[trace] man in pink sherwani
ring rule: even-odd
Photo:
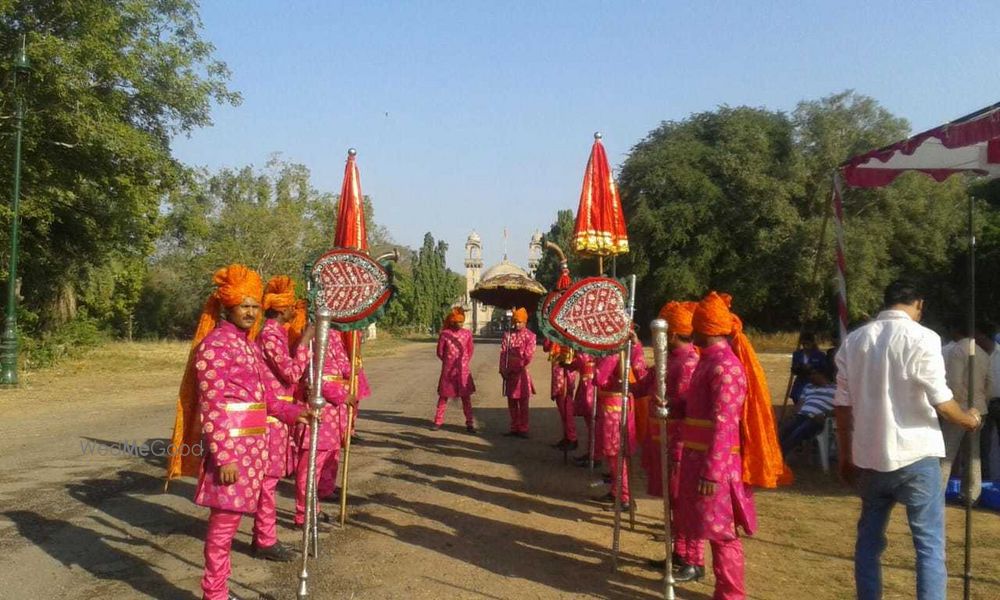
[[[445,327],[440,331],[437,349],[437,357],[443,362],[438,385],[438,397],[432,430],[439,430],[443,423],[448,400],[456,397],[461,398],[467,432],[476,433],[472,407],[471,396],[476,390],[470,367],[471,360],[474,352],[472,332],[464,328],[465,312],[461,307],[454,307],[445,320]]]
[[[574,353],[572,349],[546,339],[543,343],[543,350],[549,354],[549,360],[551,364],[551,399],[556,403],[562,426],[564,436],[553,447],[560,450],[577,450],[578,444],[575,421],[574,400],[574,388],[576,381],[576,373],[571,367],[574,357]]]
[[[747,377],[743,366],[731,347],[727,337],[734,329],[732,316],[724,299],[713,292],[699,303],[693,315],[693,340],[701,350],[700,360],[693,374],[684,404],[683,441],[678,508],[675,514],[678,533],[690,540],[707,539],[711,544],[716,585],[713,598],[717,600],[745,599],[743,548],[738,533],[740,528],[749,536],[756,530],[756,514],[750,487],[743,482],[740,425],[748,388]],[[696,580],[704,575],[703,562],[678,569],[674,579],[679,582]]]
[[[289,349],[289,331],[296,314],[296,302],[294,281],[286,276],[276,276],[267,283],[263,299],[266,320],[257,340],[257,344],[272,375],[271,384],[278,399],[289,403],[294,402],[299,385],[311,357],[309,346],[313,331],[311,326],[307,327],[294,353]],[[267,417],[269,459],[254,524],[254,539],[253,543],[255,555],[266,559],[285,562],[293,560],[297,555],[290,547],[278,541],[276,527],[276,491],[279,480],[290,473],[288,456],[290,443],[289,427],[274,417]]]
[[[259,316],[262,287],[259,276],[242,265],[231,265],[216,272],[214,278],[217,289],[205,307],[199,327],[199,332],[224,308],[225,318],[201,340],[193,355],[198,394],[197,408],[200,418],[204,456],[195,495],[195,503],[211,508],[204,549],[205,569],[201,584],[204,600],[224,600],[238,598],[228,590],[228,579],[231,573],[230,550],[243,513],[255,513],[269,462],[267,418],[270,413],[288,424],[304,418],[303,407],[278,400],[266,382],[267,370],[259,350],[248,337]]]
[[[683,453],[682,424],[685,412],[684,401],[699,360],[698,348],[692,343],[693,328],[692,321],[697,302],[669,302],[660,309],[659,317],[668,322],[668,347],[666,393],[670,411],[667,427],[669,445],[670,479],[668,486],[672,515],[676,521],[679,503],[680,462]],[[659,419],[651,413],[649,426],[652,435],[648,436],[643,450],[648,477],[647,493],[655,497],[662,497],[663,490],[662,473],[662,454],[659,436]],[[704,565],[704,539],[690,539],[673,528],[674,548],[673,565],[682,569],[688,565]],[[653,566],[665,569],[666,561],[650,561]]]
[[[606,459],[611,476],[609,485],[610,491],[598,500],[608,502],[614,501],[617,492],[618,470],[618,454],[622,452],[620,430],[622,414],[624,408],[623,395],[622,354],[614,354],[597,360],[595,371],[595,380],[598,390],[595,458]],[[630,390],[627,427],[627,446],[624,450],[626,458],[621,474],[622,482],[622,495],[621,502],[624,509],[629,509],[631,500],[627,457],[636,452],[636,433],[633,395]],[[632,359],[628,374],[631,386],[646,377],[647,370],[641,344],[633,331],[632,336]]]
[[[321,394],[327,403],[322,410],[319,426],[316,462],[316,470],[318,474],[317,493],[318,498],[336,498],[336,483],[340,452],[348,426],[347,404],[356,405],[356,398],[349,393],[349,383],[351,368],[350,358],[337,331],[330,331],[327,339],[321,383]],[[294,519],[295,526],[302,526],[305,519],[306,496],[308,477],[308,464],[311,439],[309,428],[302,428],[296,472],[296,507]],[[326,514],[320,513],[319,518],[324,521],[329,520]]]
[[[523,308],[517,308],[512,314],[513,331],[507,334],[502,342],[499,368],[504,382],[511,422],[509,432],[503,435],[528,438],[529,424],[529,399],[536,391],[528,369],[533,357],[537,343],[535,334],[527,328],[528,312]]]

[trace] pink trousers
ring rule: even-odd
[[[309,454],[308,450],[300,451],[298,463],[296,469],[296,495],[294,525],[303,525],[305,518],[306,498],[308,475]],[[334,455],[339,456],[339,448],[335,450],[317,450],[316,459],[316,468],[319,482],[317,492],[319,498],[333,494],[333,490],[329,488],[328,493],[324,494],[323,483],[323,469],[328,462],[335,460]]]
[[[324,499],[332,497],[336,490],[338,481],[339,461],[342,449],[338,448],[329,452],[329,454],[322,463],[317,462],[317,467],[319,475],[319,479],[317,483],[317,492],[319,498]]]
[[[698,539],[691,539],[686,536],[674,533],[674,553],[688,565],[704,566],[704,540]]]
[[[263,480],[257,511],[254,518],[253,536],[255,545],[260,548],[264,548],[272,546],[278,542],[276,524],[277,513],[276,504],[276,490],[280,477],[266,475]]]
[[[713,596],[713,600],[744,600],[746,596],[744,577],[745,560],[743,548],[739,537],[731,540],[719,541],[710,541],[713,559],[713,570],[716,582]],[[684,542],[691,561],[700,558],[700,562],[690,562],[686,559],[687,564],[704,565],[704,540],[697,540],[689,539]],[[677,545],[679,554],[682,542],[678,538]]]
[[[574,405],[574,401],[572,397],[565,394],[555,399],[562,423],[563,429],[563,439],[573,442],[577,440],[577,435],[575,422]]]
[[[587,431],[586,447],[588,457],[590,453],[591,440],[595,434],[593,424],[592,415],[588,412],[580,416],[584,419],[585,426]],[[595,454],[598,452],[595,449]],[[597,459],[596,455],[595,460]]]
[[[508,405],[510,417],[510,431],[514,433],[528,433],[529,429],[529,402],[528,398],[514,399],[508,397]]]
[[[444,417],[448,402],[448,398],[441,395],[438,399],[434,420],[434,424],[440,426],[444,421]],[[474,425],[474,422],[471,399],[470,395],[461,397],[463,411],[465,418],[466,426]]]
[[[610,492],[613,496],[617,494],[617,478],[618,460],[616,455],[607,456],[608,465],[611,475]],[[631,498],[630,493],[628,463],[627,459],[623,463],[622,497],[621,500],[623,504],[629,503]]]
[[[233,540],[237,532],[243,513],[221,509],[212,508],[209,517],[204,546],[204,571],[201,583],[204,600],[228,600],[228,580],[231,574],[231,563],[230,552]]]

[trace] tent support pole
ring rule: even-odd
[[[976,295],[975,268],[975,258],[976,242],[974,228],[974,196],[969,194],[968,217],[969,262],[968,266],[969,286],[968,315],[968,334],[970,338],[968,353],[967,380],[967,405],[968,409],[973,409],[975,356],[976,350],[975,335],[976,321],[975,317]],[[965,538],[964,555],[963,600],[971,600],[971,581],[972,577],[971,564],[972,514],[972,498],[975,493],[971,488],[972,476],[972,468],[973,436],[970,432],[966,437],[967,442],[963,472],[963,484],[965,507]]]

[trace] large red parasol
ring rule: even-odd
[[[352,148],[348,150],[348,155],[338,208],[336,228],[334,238],[334,247],[353,249],[361,251],[368,251],[368,243],[359,173],[356,163],[356,150]]]
[[[587,256],[603,257],[624,254],[629,251],[625,220],[617,188],[612,177],[605,150],[601,141],[602,135],[597,131],[585,173],[576,220],[573,241],[574,250],[578,253]]]

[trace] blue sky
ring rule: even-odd
[[[547,230],[559,208],[575,209],[594,130],[601,130],[614,169],[624,161],[630,148],[660,123],[728,104],[792,110],[797,102],[850,88],[871,96],[920,131],[999,100],[1000,78],[995,41],[1000,2],[815,2],[719,1],[665,2],[333,2],[294,0],[202,0],[203,34],[233,71],[231,87],[244,95],[241,107],[216,107],[213,126],[174,141],[175,155],[185,163],[210,167],[263,165],[273,152],[309,167],[319,190],[339,191],[347,148],[357,147],[363,192],[373,197],[377,221],[387,226],[398,243],[416,247],[427,230],[450,244],[449,267],[461,271],[465,237],[474,228],[483,237],[486,264],[500,260],[503,228],[509,229],[509,258],[524,264],[532,232]]]

